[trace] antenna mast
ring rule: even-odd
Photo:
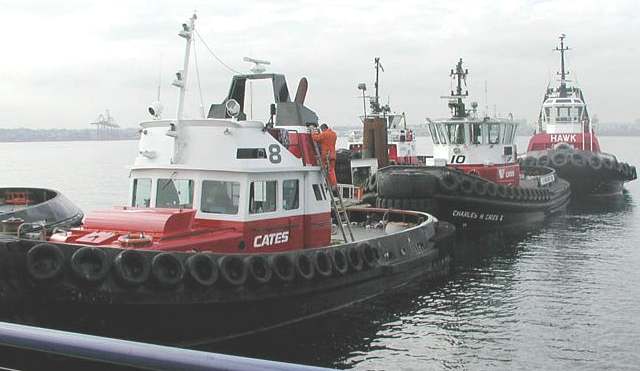
[[[371,103],[371,107],[374,114],[380,113],[381,109],[379,101],[379,72],[381,69],[384,73],[384,69],[380,62],[380,57],[375,57],[374,60],[376,72],[376,78],[374,86],[375,86],[375,95],[374,99]]]
[[[450,108],[454,109],[454,117],[461,118],[468,116],[462,99],[468,96],[468,90],[465,90],[463,95],[462,88],[463,81],[466,87],[466,77],[468,73],[468,69],[463,69],[462,64],[462,58],[460,58],[456,66],[455,72],[452,68],[450,75],[453,78],[457,80],[457,84],[455,93],[451,90],[451,97],[457,100],[448,104]]]
[[[560,83],[560,88],[559,92],[561,97],[566,97],[566,76],[570,73],[565,70],[565,61],[564,52],[569,50],[569,48],[564,46],[564,39],[566,36],[565,34],[561,34],[559,38],[560,40],[560,48],[556,47],[553,51],[559,51],[561,56],[561,69],[560,74],[561,78]]]
[[[186,45],[183,66],[183,70],[176,72],[176,78],[172,84],[180,89],[178,104],[177,115],[176,119],[179,127],[180,120],[182,120],[184,105],[184,101],[188,72],[190,53],[193,32],[195,28],[195,21],[198,17],[194,14],[189,20],[189,24],[183,23],[182,28],[178,35],[186,39]]]

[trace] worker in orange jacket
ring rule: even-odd
[[[322,161],[327,169],[329,183],[334,189],[337,185],[337,180],[335,171],[336,157],[336,149],[335,149],[337,138],[336,133],[325,124],[320,125],[320,132],[316,132],[312,133],[312,139],[320,145],[321,155]],[[327,158],[329,162],[327,165]]]

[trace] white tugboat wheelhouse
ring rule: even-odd
[[[466,77],[469,71],[462,68],[462,59],[460,59],[455,70],[451,70],[451,76],[456,82],[456,90],[451,92],[450,96],[442,97],[449,100],[448,105],[452,112],[452,117],[448,119],[431,120],[427,118],[427,124],[433,143],[433,157],[427,159],[427,165],[454,167],[467,173],[474,174],[493,181],[497,183],[517,185],[519,181],[519,167],[517,163],[517,148],[514,142],[517,125],[512,119],[506,120],[486,116],[482,118],[478,116],[476,102],[472,103],[472,110],[467,110],[463,101],[468,95],[468,91],[463,92],[462,83],[466,84]]]

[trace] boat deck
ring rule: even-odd
[[[376,225],[372,226],[351,225],[351,230],[352,230],[355,241],[361,241],[386,235],[384,227]],[[340,230],[337,225],[333,224],[332,229],[331,244],[333,245],[345,243],[344,239]],[[345,225],[345,233],[349,233]]]

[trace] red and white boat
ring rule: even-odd
[[[560,52],[561,62],[559,86],[547,88],[538,120],[538,132],[530,138],[525,161],[527,165],[553,166],[561,177],[571,182],[572,192],[576,197],[589,196],[605,196],[620,195],[623,189],[623,183],[637,178],[635,167],[623,162],[619,162],[614,155],[602,152],[590,118],[582,90],[578,87],[569,85],[570,81],[567,77],[569,73],[565,67],[565,52],[570,49],[564,45],[564,33],[560,38],[560,45],[555,50]]]
[[[517,148],[514,142],[517,125],[514,121],[489,117],[480,117],[477,112],[477,104],[472,104],[472,109],[468,110],[463,101],[469,94],[463,89],[468,71],[463,68],[461,59],[450,73],[456,84],[456,90],[446,97],[452,118],[426,121],[433,141],[433,156],[427,158],[427,167],[390,167],[380,170],[377,175],[378,206],[417,210],[428,210],[442,219],[464,227],[489,227],[522,224],[542,220],[549,215],[564,210],[570,195],[568,183],[555,177],[553,169],[543,168],[521,168],[517,160]]]
[[[224,103],[212,105],[206,118],[184,119],[183,106],[196,15],[178,33],[187,40],[184,65],[173,84],[180,89],[176,119],[160,119],[157,104],[149,108],[155,119],[140,124],[139,151],[130,172],[131,197],[128,206],[87,213],[80,227],[54,231],[44,240],[0,235],[0,254],[4,266],[10,267],[0,278],[3,294],[0,300],[1,318],[130,338],[193,342],[194,338],[220,340],[288,324],[335,310],[400,286],[418,275],[440,275],[448,270],[448,245],[454,227],[425,213],[361,208],[336,211],[332,229],[332,199],[317,162],[308,126],[318,122],[316,114],[304,105],[307,82],[302,79],[293,102],[283,74],[261,73],[234,76]],[[268,123],[246,120],[244,103],[247,83],[261,78],[273,82],[274,104],[264,109],[272,113]],[[336,230],[349,231],[339,235]]]

